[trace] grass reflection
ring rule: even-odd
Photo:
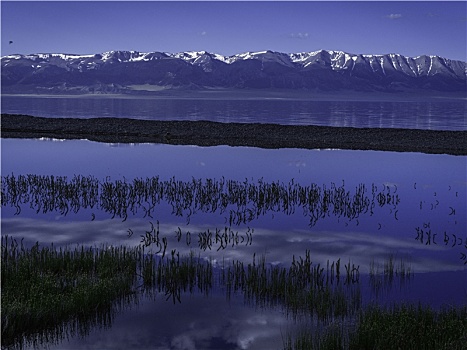
[[[90,176],[75,175],[72,179],[58,176],[18,175],[2,176],[1,202],[3,206],[10,205],[16,209],[15,215],[20,214],[22,205],[27,204],[37,213],[59,212],[62,216],[81,209],[96,208],[125,221],[130,214],[151,218],[156,206],[164,202],[171,206],[173,215],[185,217],[188,224],[192,215],[198,212],[226,214],[225,220],[230,226],[248,223],[268,213],[283,213],[290,216],[299,208],[308,219],[310,227],[315,226],[318,221],[330,216],[346,219],[350,221],[358,219],[360,215],[366,214],[373,215],[376,206],[382,207],[388,205],[395,211],[400,201],[398,194],[388,186],[378,186],[373,184],[370,189],[364,184],[360,184],[352,190],[347,189],[344,184],[339,186],[332,182],[329,187],[312,183],[306,186],[295,183],[293,179],[287,183],[277,182],[268,183],[260,179],[256,182],[246,179],[242,181],[219,179],[193,179],[189,181],[181,181],[174,178],[162,180],[157,176],[149,178],[136,178],[129,182],[125,179],[112,181],[108,178],[102,181]]]

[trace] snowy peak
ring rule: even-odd
[[[124,63],[156,60],[166,58],[174,58],[182,60],[190,64],[199,66],[214,61],[230,64],[240,61],[251,60],[256,60],[266,63],[276,63],[288,67],[303,68],[316,66],[329,67],[335,71],[344,70],[352,70],[356,64],[365,64],[374,72],[381,72],[398,71],[411,76],[423,76],[449,72],[454,75],[461,76],[466,74],[466,63],[436,56],[423,55],[416,57],[408,57],[397,54],[375,55],[359,55],[348,53],[342,51],[322,50],[312,52],[292,53],[284,53],[267,50],[256,52],[246,52],[231,56],[225,56],[205,51],[191,51],[176,53],[151,52],[145,53],[134,51],[110,51],[99,54],[89,55],[65,54],[49,54],[12,55],[1,57],[2,65],[14,61],[26,60],[35,62],[54,63],[58,65],[75,65],[79,63],[98,63]]]
[[[398,91],[415,88],[454,91],[466,91],[466,62],[447,59],[439,56],[427,55],[409,57],[394,53],[380,55],[356,54],[340,51],[328,50],[294,53],[267,51],[246,52],[230,56],[226,56],[205,51],[189,51],[176,53],[127,51],[110,51],[98,54],[81,55],[77,54],[43,53],[24,55],[9,55],[1,58],[2,70],[2,83],[4,87],[25,85],[40,86],[78,85],[82,86],[111,84],[120,86],[138,85],[218,87],[307,89],[332,91],[343,89]]]
[[[167,55],[161,52],[157,52],[141,53],[137,51],[110,51],[104,53],[100,55],[103,62],[117,62],[124,63],[128,62],[149,61],[159,59],[167,57]]]

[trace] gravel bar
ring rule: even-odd
[[[86,139],[99,142],[114,143],[156,143],[184,145],[214,146],[218,145],[241,146],[268,148],[338,149],[394,151],[403,152],[417,152],[437,154],[467,155],[467,131],[445,131],[389,128],[362,128],[290,125],[255,123],[225,123],[205,121],[161,121],[120,118],[46,118],[23,115],[1,114],[1,138],[46,138],[69,139]]]

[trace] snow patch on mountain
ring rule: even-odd
[[[175,53],[162,52],[110,51],[98,54],[85,54],[43,53],[24,55],[9,55],[1,58],[2,72],[2,84],[11,86],[22,84],[56,86],[67,83],[87,85],[94,84],[111,84],[124,85],[152,84],[160,86],[191,86],[275,88],[310,89],[324,89],[328,91],[335,89],[392,90],[416,88],[463,91],[466,85],[467,67],[466,62],[453,60],[433,55],[423,55],[415,57],[408,57],[396,53],[372,55],[368,54],[355,54],[342,51],[328,50],[294,53],[285,53],[266,50],[265,51],[247,52],[229,56],[203,51],[190,51]]]

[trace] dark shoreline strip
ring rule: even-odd
[[[94,118],[90,119],[68,118],[46,118],[21,115],[1,114],[1,138],[38,138],[42,137],[64,139],[88,139],[94,141],[110,143],[155,143],[208,146],[222,145],[237,146],[247,146],[265,148],[343,149],[360,150],[373,150],[407,152],[417,152],[437,154],[467,155],[467,131],[443,131],[408,129],[378,128],[351,128],[250,123],[224,123],[205,121],[159,121],[118,118]]]

